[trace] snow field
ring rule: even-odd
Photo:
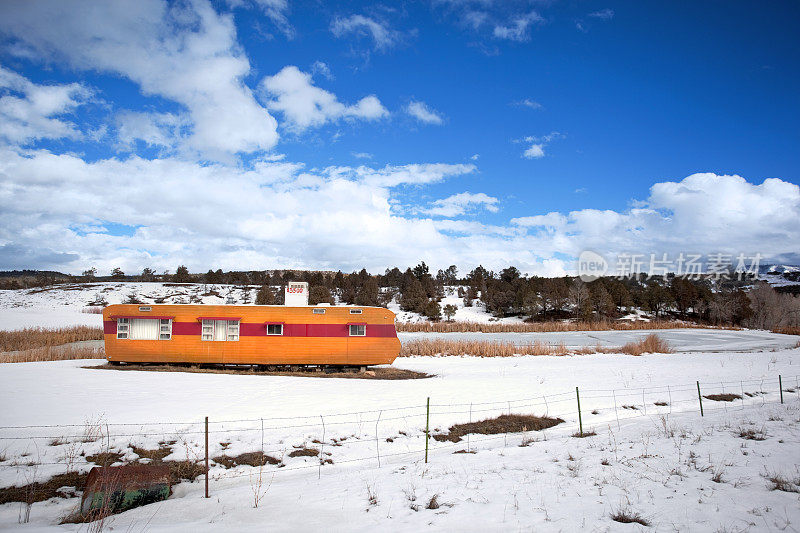
[[[284,467],[266,466],[260,472],[271,488],[258,509],[302,504],[304,512],[283,514],[275,528],[287,530],[302,525],[337,529],[340,519],[332,519],[341,508],[356,514],[341,530],[381,525],[403,528],[430,522],[442,528],[465,527],[505,529],[527,521],[556,529],[578,528],[574,515],[606,524],[607,507],[621,502],[625,491],[619,486],[589,506],[579,495],[589,486],[565,468],[563,450],[576,450],[592,483],[608,483],[605,468],[594,468],[610,452],[606,442],[624,437],[626,464],[620,461],[618,485],[631,481],[628,498],[642,503],[639,513],[659,502],[638,488],[657,484],[647,476],[671,440],[645,436],[665,421],[679,420],[705,439],[708,424],[730,424],[715,440],[724,452],[711,451],[730,475],[731,452],[741,445],[734,428],[751,421],[783,441],[798,440],[799,368],[796,349],[775,352],[653,355],[638,357],[600,354],[589,356],[480,359],[471,357],[400,358],[394,366],[435,374],[435,378],[403,381],[95,370],[83,367],[103,363],[95,360],[0,365],[0,401],[6,408],[0,417],[0,487],[29,482],[33,474],[41,480],[65,471],[69,456],[80,471],[91,468],[81,456],[109,450],[124,453],[124,460],[136,460],[132,445],[154,450],[164,441],[175,441],[168,459],[203,458],[203,416],[210,416],[210,457],[260,451],[283,461]],[[168,517],[147,526],[169,530],[172,517],[185,516],[179,527],[210,528],[217,518],[230,527],[255,528],[264,517],[253,506],[252,484],[260,469],[244,466],[228,470],[212,463],[212,493],[219,500],[211,510],[199,498],[203,483],[181,483],[165,506]],[[424,456],[425,398],[431,397],[431,433],[445,432],[450,425],[511,413],[556,416],[566,421],[546,431],[504,435],[472,435],[457,443],[429,441],[432,464],[427,468],[419,464]],[[761,490],[765,467],[786,469],[797,462],[796,448],[776,446],[757,465],[738,472]],[[34,504],[31,516],[42,527],[54,524],[75,505],[75,499]],[[399,498],[413,484],[419,488],[418,501],[440,492],[440,501],[455,505],[420,516]],[[700,380],[703,394],[748,393],[732,404],[704,399],[705,418],[700,418],[695,381]],[[574,386],[580,387],[584,431],[599,434],[582,440],[571,437],[579,428]],[[289,453],[303,447],[315,449],[334,463],[320,466],[318,457],[289,457]],[[0,524],[13,525],[19,504],[0,505]],[[156,511],[151,507],[114,518],[126,524]],[[652,438],[651,458],[628,455]],[[378,505],[367,505],[366,484],[378,493]],[[783,375],[785,406],[779,404],[777,374]],[[682,502],[683,524],[697,524],[695,515],[687,514]],[[785,496],[764,490],[767,503]],[[548,440],[517,449],[524,439]],[[776,410],[786,426],[768,420]],[[478,450],[478,454],[451,454],[461,449]],[[680,483],[661,476],[657,485]],[[567,522],[546,522],[561,514]],[[544,456],[527,451],[542,448]],[[524,492],[526,511],[519,507]],[[548,464],[556,456],[562,465]]]

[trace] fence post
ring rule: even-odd
[[[700,389],[699,381],[697,381],[697,387],[699,403],[701,415],[702,418],[704,415],[703,410],[702,397]]]
[[[205,498],[209,498],[209,454],[208,450],[209,430],[209,420],[207,416],[205,418]]]
[[[429,433],[429,429],[430,407],[430,397],[427,398],[426,413],[426,418],[425,441],[425,463],[429,462],[428,461]]]
[[[580,404],[579,389],[580,388],[576,387],[576,394],[578,411],[579,421],[579,433],[580,437],[583,437],[582,422],[582,418]]]
[[[781,375],[779,375],[779,381],[780,399],[780,403],[783,404],[784,402],[783,396],[782,379]]]

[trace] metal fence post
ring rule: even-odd
[[[782,379],[781,375],[779,375],[779,381],[780,399],[780,403],[783,404],[784,402],[783,396]]]
[[[430,405],[430,397],[427,398],[426,413],[426,418],[425,441],[425,463],[428,462],[429,432]]]
[[[697,381],[697,387],[699,403],[701,415],[702,418],[704,416],[702,400],[702,397],[700,389],[699,381]]]
[[[205,498],[209,498],[209,454],[208,450],[209,430],[209,420],[207,416],[205,418]]]
[[[579,433],[580,437],[583,437],[581,408],[580,405],[579,389],[580,388],[576,387],[576,394],[578,411],[579,423]]]

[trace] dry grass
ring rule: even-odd
[[[672,351],[668,343],[655,334],[651,334],[640,340],[625,344],[619,350],[620,352],[636,356],[639,356],[645,353],[669,353]]]
[[[462,437],[468,434],[492,434],[513,433],[543,430],[564,422],[564,420],[559,418],[540,417],[532,415],[502,415],[498,417],[476,422],[454,425],[450,427],[447,434],[435,434],[431,436],[436,440],[441,441],[459,442]]]
[[[293,451],[288,454],[289,457],[315,457],[319,455],[319,450],[314,448],[301,448]]]
[[[568,348],[563,344],[554,344],[538,342],[522,345],[517,345],[511,342],[446,339],[415,339],[402,344],[400,357],[417,356],[455,356],[466,355],[478,357],[511,357],[521,355],[546,356],[583,355],[597,353],[624,353],[637,356],[646,353],[670,353],[671,349],[668,344],[655,334],[651,334],[639,341],[629,343],[621,347],[605,347],[598,344],[592,347]]]
[[[621,509],[613,512],[610,516],[613,521],[626,524],[633,523],[639,524],[646,527],[651,524],[639,514],[629,509]]]
[[[776,490],[794,493],[800,493],[800,477],[791,478],[791,477],[777,473],[769,473],[765,475],[768,481],[771,483],[770,490]]]
[[[771,332],[790,335],[800,335],[800,326],[785,326],[783,327],[774,328]]]
[[[566,355],[571,352],[562,344],[554,345],[538,342],[525,345],[516,345],[510,342],[482,341],[439,339],[416,339],[403,343],[399,356],[447,356],[470,355],[480,357],[511,357],[517,355]]]
[[[117,365],[105,364],[107,365],[89,366],[84,368],[93,369],[125,371],[178,372],[191,373],[204,373],[250,375],[303,377],[388,380],[422,379],[434,376],[425,373],[389,367],[382,367],[372,368],[364,372],[355,372],[336,369],[331,372],[322,371],[318,372],[303,369],[285,370],[274,370],[274,371],[254,369],[248,365],[231,366],[217,365],[208,365],[202,366],[194,365],[156,364],[145,365],[141,364],[125,364]]]
[[[237,456],[222,455],[213,458],[213,461],[227,469],[242,465],[246,465],[254,467],[259,467],[267,464],[276,465],[281,464],[280,460],[271,456],[267,455],[260,451],[244,453]]]
[[[52,477],[45,481],[39,482],[35,482],[25,485],[0,488],[0,505],[11,502],[35,503],[47,500],[62,495],[59,491],[62,487],[73,487],[78,491],[82,491],[85,487],[88,472],[86,473],[68,472],[70,473],[59,474]]]
[[[99,327],[81,326],[73,326],[74,327],[52,329],[40,328],[27,328],[20,330],[0,331],[0,352],[30,350],[35,348],[61,345],[79,341],[103,339],[103,329]]]
[[[548,332],[631,330],[693,328],[716,328],[712,326],[680,321],[600,321],[584,322],[550,321],[548,322],[514,323],[445,322],[397,322],[396,327],[398,332],[452,333],[457,332],[509,333]],[[731,327],[720,328],[716,329],[740,329]]]
[[[732,402],[738,399],[742,399],[742,396],[738,394],[728,393],[723,393],[719,394],[714,394],[704,395],[703,397],[707,399],[715,401]]]
[[[39,348],[7,353],[0,353],[0,363],[20,363],[25,362],[69,360],[80,359],[104,359],[105,355],[104,348],[95,348],[84,346],[68,346],[64,347],[52,346],[48,346]]]

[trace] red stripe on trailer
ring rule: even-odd
[[[283,337],[350,337],[348,324],[284,324]],[[373,324],[362,323],[358,325],[366,325],[366,337],[396,337],[395,325],[390,324]],[[172,322],[172,335],[193,335],[200,336],[203,328],[199,322]],[[240,323],[240,336],[267,336],[266,323]],[[104,334],[116,334],[117,330],[116,321],[104,321]],[[223,318],[219,320],[236,320],[231,318]]]

